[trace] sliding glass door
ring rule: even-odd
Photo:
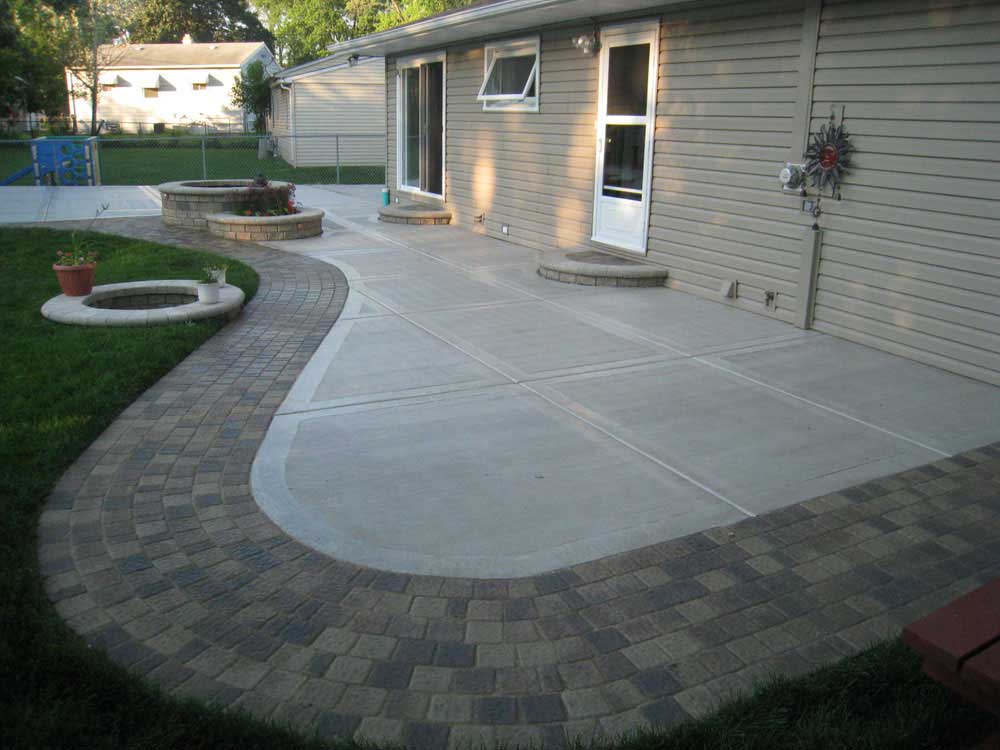
[[[399,155],[397,160],[400,189],[439,197],[443,196],[444,154],[444,53],[399,61],[397,133],[397,140]]]

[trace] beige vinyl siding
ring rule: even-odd
[[[812,130],[821,126],[833,107],[846,109],[846,123],[858,153],[843,187],[843,201],[824,201],[824,234],[818,271],[814,328],[1000,385],[1000,182],[997,178],[1000,126],[1000,2],[949,3],[938,0],[914,0],[860,3],[827,1],[823,10],[816,66]]]
[[[485,231],[501,238],[501,224],[508,224],[510,240],[541,249],[576,246],[587,241],[591,232],[593,195],[594,147],[598,71],[596,58],[584,56],[572,46],[571,37],[584,31],[581,27],[541,33],[539,112],[486,112],[476,98],[484,76],[483,44],[448,50],[447,202],[461,223],[471,223],[476,215],[485,214]]]
[[[381,59],[364,60],[355,66],[344,65],[326,72],[317,73],[293,81],[294,95],[293,99],[296,142],[296,166],[319,166],[336,164],[337,140],[328,136],[338,133],[340,162],[345,165],[382,165],[385,157],[385,123],[386,101],[384,86],[384,67]]]
[[[648,246],[648,259],[670,268],[669,286],[720,300],[719,287],[724,280],[736,280],[738,293],[731,304],[793,321],[797,310],[800,255],[812,221],[801,212],[799,199],[780,192],[775,176],[800,137],[795,115],[802,44],[803,6],[802,1],[730,3],[684,10],[669,9],[662,18],[652,202]],[[765,308],[765,292],[776,292],[776,306]]]
[[[597,58],[584,56],[571,45],[571,37],[587,30],[584,26],[556,31],[507,36],[502,39],[541,35],[539,112],[486,112],[476,98],[484,77],[483,43],[448,48],[446,74],[446,148],[445,203],[453,212],[453,221],[517,243],[541,249],[575,246],[587,242],[591,234],[594,168],[594,128],[597,94]],[[390,133],[389,144],[390,185],[396,188],[395,86],[397,82],[393,63],[387,64]],[[501,234],[501,224],[509,225],[509,236]],[[476,224],[478,214],[486,217],[483,225]]]
[[[669,268],[671,287],[717,299],[722,281],[737,281],[738,296],[724,302],[800,324],[808,324],[807,293],[812,275],[813,218],[801,210],[800,196],[781,192],[776,177],[785,161],[799,161],[808,135],[827,121],[832,105],[843,106],[857,152],[840,201],[824,198],[819,222],[824,232],[815,269],[814,328],[994,383],[1000,382],[1000,181],[996,178],[1000,135],[1000,0],[712,0],[682,8],[666,7],[645,16],[661,18],[656,128],[647,259]],[[539,113],[484,112],[476,97],[483,75],[483,41],[447,48],[446,199],[457,223],[499,237],[502,223],[510,226],[509,240],[544,250],[591,243],[599,57],[584,57],[569,40],[590,26],[526,31],[506,38],[541,35]],[[386,68],[389,185],[396,189],[396,72],[391,60]],[[777,292],[777,306],[765,308],[767,291]]]

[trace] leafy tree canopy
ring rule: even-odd
[[[375,30],[381,31],[424,18],[444,11],[466,6],[471,4],[474,0],[389,0],[379,15]]]
[[[272,47],[274,39],[249,6],[247,0],[144,0],[133,8],[125,25],[130,42],[180,42],[185,34],[190,34],[195,42],[262,41]]]
[[[232,91],[231,98],[233,105],[255,116],[255,129],[260,133],[266,132],[267,116],[270,110],[271,102],[271,96],[269,78],[262,62],[258,60],[251,63],[235,81]]]
[[[274,35],[276,55],[284,66],[293,66],[326,56],[328,45],[377,31],[387,29],[446,10],[467,5],[473,0],[256,0],[254,4],[263,22]]]

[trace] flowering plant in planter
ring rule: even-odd
[[[93,288],[96,265],[98,258],[98,253],[90,248],[87,240],[80,240],[75,230],[71,234],[71,249],[56,251],[56,261],[52,266],[63,293],[67,296],[84,296],[90,293]],[[109,204],[102,204],[87,227],[88,232],[101,213],[107,209]]]
[[[78,243],[75,231],[71,236],[72,249],[67,251],[56,251],[57,258],[56,265],[67,267],[81,266],[95,264],[99,258],[99,254],[95,251],[88,248],[85,243]]]
[[[295,214],[299,212],[299,207],[295,200],[295,185],[277,187],[268,182],[262,175],[258,175],[251,187],[248,204],[240,213],[245,216],[279,216]]]

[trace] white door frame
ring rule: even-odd
[[[424,197],[443,200],[445,196],[446,173],[447,93],[447,59],[446,50],[397,58],[396,63],[396,187],[397,191]],[[442,78],[442,143],[441,152],[442,194],[430,193],[404,184],[402,179],[404,135],[402,131],[403,113],[402,70],[408,68],[417,68],[421,65],[440,61],[443,65]]]
[[[643,255],[647,252],[648,229],[651,201],[651,185],[656,111],[660,19],[626,23],[603,26],[600,30],[600,38],[598,108],[596,126],[596,142],[592,240]],[[635,243],[620,238],[611,238],[601,232],[601,202],[618,200],[603,195],[604,156],[606,137],[606,127],[608,125],[645,125],[646,131],[644,160],[641,235],[637,234]],[[635,116],[608,116],[607,110],[609,47],[645,43],[650,44],[649,71],[647,86],[647,109],[645,117]]]

